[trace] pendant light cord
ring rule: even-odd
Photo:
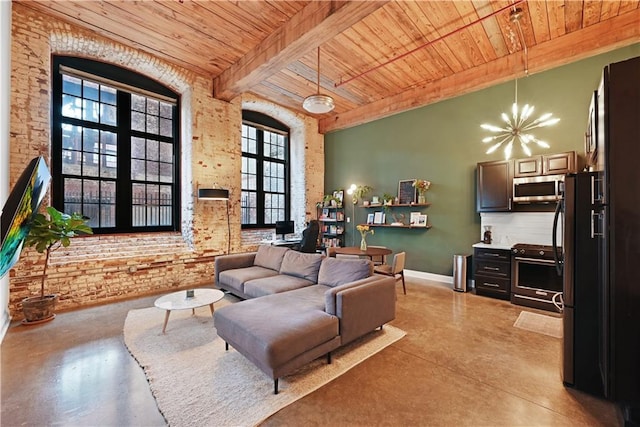
[[[320,48],[318,45],[317,52],[317,94],[320,94]]]

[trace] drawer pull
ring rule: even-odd
[[[498,267],[493,267],[486,266],[482,267],[486,270],[499,271],[500,271],[500,268]]]
[[[483,285],[493,287],[498,288],[501,287],[497,284],[484,282]]]
[[[498,257],[502,256],[501,255],[496,253],[484,253],[485,256]]]

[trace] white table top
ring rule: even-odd
[[[497,249],[510,250],[512,246],[510,244],[498,243],[487,244],[480,242],[472,245],[472,247],[476,248]]]
[[[212,304],[220,300],[224,297],[224,293],[222,291],[215,289],[208,289],[194,289],[194,297],[188,298],[186,296],[186,290],[183,290],[159,297],[153,304],[157,307],[166,310],[173,310],[192,309]]]

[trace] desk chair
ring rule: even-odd
[[[374,272],[376,273],[394,277],[397,281],[402,279],[403,292],[406,296],[406,288],[405,284],[404,271],[406,252],[401,252],[394,255],[393,261],[392,265],[385,264],[374,267]]]
[[[302,233],[302,238],[299,244],[293,246],[292,249],[302,252],[309,253],[315,253],[316,251],[318,235],[319,235],[319,222],[316,220],[311,220],[308,224],[306,229]]]

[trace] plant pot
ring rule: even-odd
[[[46,295],[43,298],[39,297],[33,297],[25,298],[22,302],[22,309],[25,318],[23,322],[25,324],[29,324],[38,323],[51,320],[55,317],[54,309],[58,296],[54,294]]]

